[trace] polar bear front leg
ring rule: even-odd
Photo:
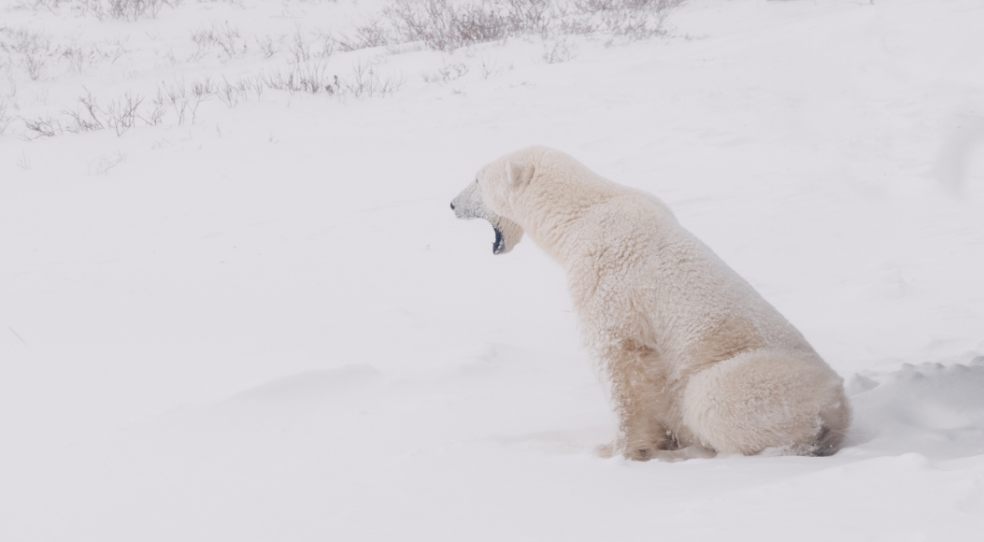
[[[664,393],[664,381],[654,351],[628,342],[603,353],[602,360],[611,384],[612,396],[618,420],[618,434],[612,452],[618,452],[628,459],[644,461],[655,457],[658,451],[669,448],[671,443],[663,420],[666,409]]]

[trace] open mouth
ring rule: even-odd
[[[501,231],[498,227],[493,224],[493,227],[495,235],[495,239],[493,243],[493,254],[497,255],[501,253],[505,250],[505,243],[503,235]]]

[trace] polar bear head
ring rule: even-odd
[[[524,232],[523,228],[517,221],[517,211],[515,204],[533,177],[534,167],[531,153],[521,151],[501,158],[483,167],[478,173],[474,181],[451,201],[451,208],[459,219],[481,218],[490,222],[494,231],[493,254],[502,254],[510,251],[521,239]]]

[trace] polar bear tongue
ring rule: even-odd
[[[493,245],[493,254],[497,255],[503,252],[505,248],[504,238],[500,229],[494,225],[493,226],[495,235],[495,239]]]

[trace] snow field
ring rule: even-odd
[[[183,3],[154,17],[122,22],[16,5],[0,8],[0,41],[21,30],[43,33],[57,49],[77,43],[123,54],[76,68],[53,56],[34,80],[17,54],[0,57],[0,94],[10,119],[0,140],[0,539],[7,540],[603,540],[700,539],[727,534],[742,540],[976,540],[984,525],[984,222],[982,6],[970,1],[818,2],[691,1],[670,12],[665,37],[609,44],[607,35],[519,37],[442,52],[411,45],[349,51],[293,63],[289,38],[342,34],[376,14],[382,2]],[[447,204],[486,160],[530,142],[560,147],[612,179],[651,191],[796,324],[845,380],[856,414],[847,448],[831,458],[729,457],[670,464],[598,459],[593,448],[610,438],[614,422],[590,361],[581,349],[562,273],[527,240],[505,257],[492,257],[487,225],[455,221]],[[319,65],[325,74],[349,78],[360,63],[399,86],[375,95],[264,91],[230,105],[215,95],[182,121],[172,106],[159,124],[34,137],[20,118],[62,117],[87,90],[105,107],[128,92],[151,101],[157,90]],[[249,49],[230,58],[216,45],[199,55],[194,32],[232,27]],[[267,59],[255,40],[268,35],[283,48]],[[562,62],[547,53],[559,43],[568,49]]]

